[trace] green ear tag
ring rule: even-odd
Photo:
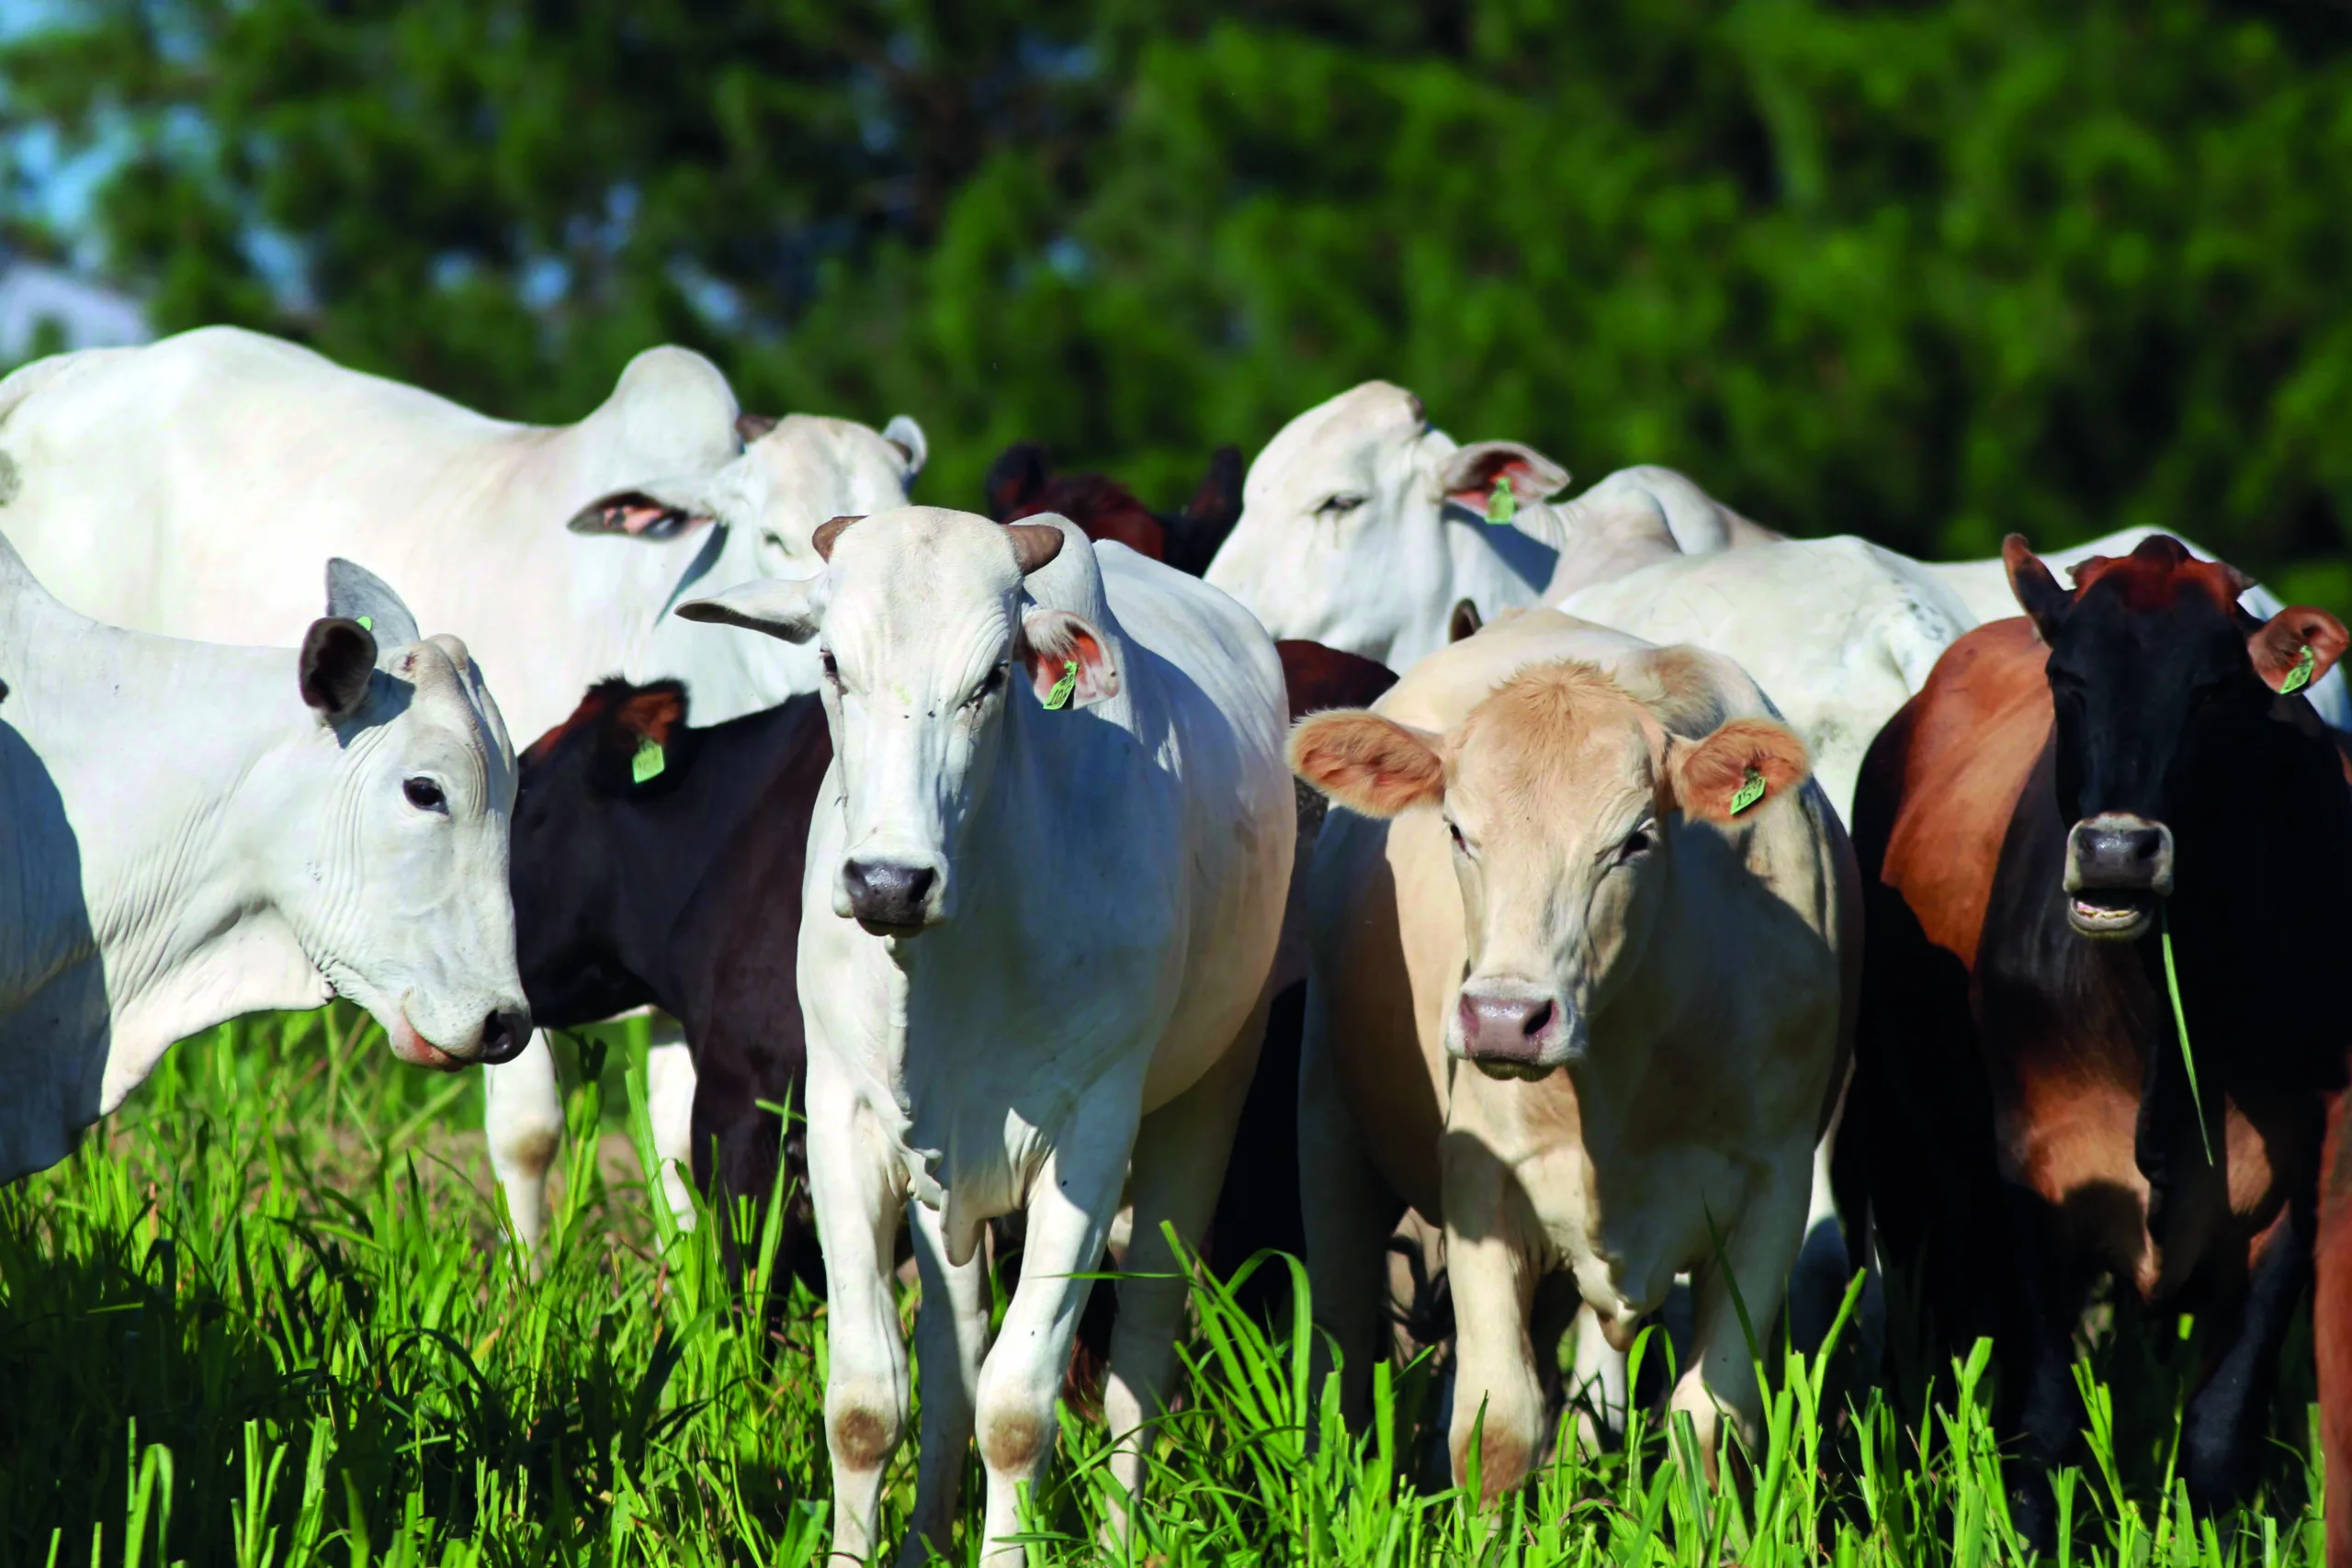
[[[356,617],[356,624],[362,628],[372,632],[372,617],[364,615]]]
[[[1509,473],[1498,476],[1496,485],[1489,497],[1484,521],[1491,525],[1509,524],[1515,516],[1517,503]]]
[[[1065,662],[1065,673],[1055,684],[1044,700],[1043,705],[1049,710],[1057,710],[1066,706],[1072,698],[1077,682],[1080,664],[1073,660]]]
[[[1747,769],[1744,781],[1733,796],[1730,807],[1730,814],[1736,816],[1751,807],[1764,797],[1767,788],[1765,778],[1757,768],[1751,766]]]
[[[2296,661],[2288,673],[2278,689],[2281,695],[2293,694],[2308,684],[2312,678],[2316,660],[2314,652],[2309,646],[2300,648]]]
[[[642,738],[632,760],[631,772],[633,784],[640,785],[661,775],[664,770],[666,761],[664,749],[661,743],[649,737]]]

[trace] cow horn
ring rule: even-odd
[[[813,547],[820,559],[828,561],[841,534],[854,523],[862,520],[863,514],[852,515],[836,515],[819,526],[812,536]]]
[[[1014,547],[1021,575],[1026,577],[1054,560],[1064,545],[1064,536],[1060,530],[1048,525],[1035,524],[1013,524],[1006,528]]]

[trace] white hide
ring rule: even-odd
[[[681,611],[813,638],[842,671],[826,696],[837,755],[812,825],[798,961],[808,1028],[810,1184],[826,1251],[835,1553],[863,1557],[875,1547],[880,1483],[906,1418],[909,1371],[890,1285],[892,1240],[904,1213],[913,1219],[922,1280],[923,1429],[914,1529],[901,1561],[922,1561],[925,1537],[944,1550],[967,1445],[977,1432],[987,1472],[986,1532],[992,1542],[1016,1528],[1016,1493],[1050,1457],[1057,1400],[1080,1307],[1125,1190],[1136,1213],[1127,1269],[1170,1269],[1160,1222],[1196,1238],[1213,1202],[1264,1021],[1262,994],[1291,873],[1295,803],[1281,754],[1287,710],[1280,665],[1266,636],[1218,592],[1051,516],[1030,520],[1059,553],[1023,578],[1012,530],[967,514],[912,507],[864,519],[839,534],[826,576],[805,588],[761,585]],[[1122,1484],[1139,1485],[1144,1422],[1171,1373],[1184,1286],[1174,1279],[1125,1283],[1105,1398]],[[940,878],[927,929],[877,935],[851,916],[851,859],[932,868]],[[978,1238],[987,1220],[1025,1214],[1023,1272],[992,1348]],[[1101,648],[1068,708],[1043,706],[1061,655],[1029,673],[1012,639],[1029,645],[1084,634]],[[994,1544],[985,1561],[1019,1562],[1018,1546]]]
[[[1815,775],[1843,819],[1849,815],[1860,761],[1881,727],[1923,683],[1942,650],[1976,623],[1938,575],[1906,558],[1848,536],[1828,539],[1780,541],[1733,551],[1670,558],[1621,577],[1559,595],[1548,602],[1566,613],[1659,644],[1688,643],[1734,659],[1754,679],[1812,752]]]
[[[816,688],[816,666],[803,650],[769,639],[709,637],[665,614],[686,591],[816,571],[808,536],[828,517],[899,505],[924,454],[921,429],[900,416],[881,434],[851,422],[794,414],[745,446],[733,393],[715,366],[690,350],[658,346],[633,358],[605,402],[575,425],[541,428],[491,419],[415,388],[345,369],[300,346],[232,328],[206,328],[141,348],[91,350],[36,362],[0,382],[0,525],[62,601],[105,622],[219,643],[297,640],[314,615],[317,567],[330,554],[366,560],[403,584],[423,621],[460,634],[495,686],[511,725],[526,741],[566,718],[588,684],[607,675],[687,680],[699,719],[718,723]],[[564,1124],[552,1064],[539,1042],[488,1076],[488,1143],[519,1240],[535,1245],[544,1226],[544,1175]],[[566,525],[616,495],[679,510],[670,526],[632,535],[573,532]],[[692,1064],[675,1059],[656,1142],[665,1160],[686,1160]]]
[[[305,703],[296,650],[193,644],[121,630],[88,620],[51,597],[4,540],[0,547],[0,806],[9,829],[0,839],[0,1181],[62,1160],[75,1133],[116,1107],[175,1041],[249,1011],[316,1007],[339,993],[373,1013],[403,1059],[446,1066],[478,1058],[492,1014],[506,1014],[514,1041],[526,1026],[507,882],[507,843],[516,771],[499,712],[455,638],[419,639],[400,602],[361,573],[365,607],[336,603],[334,615],[366,614],[385,637],[367,669],[368,643],[351,626],[353,702],[329,714]],[[437,809],[408,798],[413,780],[442,793]]]
[[[1985,559],[1928,565],[1961,599],[1979,623],[2022,614],[2009,585],[2003,560],[1997,557]],[[2142,527],[2121,530],[2085,544],[2041,554],[2052,571],[2062,573],[2092,556],[2126,557],[2143,538],[2164,530]],[[2352,729],[2352,690],[2340,667],[2333,667],[2305,693],[2324,721],[2338,730]],[[2241,594],[2240,605],[2260,621],[2267,621],[2287,606],[2272,591],[2256,583]],[[2173,534],[2198,558],[2219,558],[2192,542]]]

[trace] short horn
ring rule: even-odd
[[[863,514],[854,515],[836,515],[819,526],[812,535],[812,544],[820,558],[829,562],[831,554],[841,534],[850,526],[863,518]]]
[[[1025,577],[1054,560],[1064,545],[1064,536],[1059,529],[1048,525],[1034,524],[1014,524],[1007,527],[1014,549],[1021,574]]]

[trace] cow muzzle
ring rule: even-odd
[[[495,1010],[487,1014],[469,1040],[440,1043],[427,1038],[413,1025],[404,1005],[398,1016],[399,1028],[388,1031],[390,1046],[396,1058],[410,1065],[451,1072],[470,1065],[502,1065],[515,1059],[530,1039],[532,1026],[528,1013],[518,1009]]]
[[[2069,922],[2078,933],[2098,940],[2132,940],[2145,933],[2153,923],[2158,900],[2170,896],[2174,883],[2174,840],[2168,826],[2131,814],[2108,812],[2076,822],[2068,835],[2064,881]]]
[[[1502,980],[1467,983],[1462,989],[1453,1022],[1451,1049],[1490,1077],[1532,1081],[1550,1075],[1574,1054],[1566,1008],[1554,991],[1524,982]]]
[[[842,909],[871,935],[910,936],[944,920],[944,875],[937,865],[893,859],[853,857],[843,861],[840,882]]]

